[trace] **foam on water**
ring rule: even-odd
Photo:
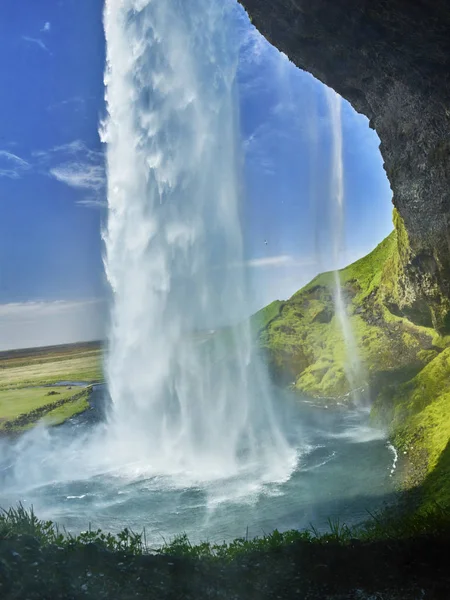
[[[398,452],[394,445],[390,442],[388,442],[387,445],[388,449],[392,452],[393,456],[393,460],[391,469],[390,470],[390,475],[393,476],[395,472],[397,467],[398,457]]]

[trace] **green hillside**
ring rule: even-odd
[[[450,486],[448,472],[450,460],[450,338],[433,329],[435,307],[428,306],[421,300],[414,298],[408,303],[401,299],[405,296],[402,266],[408,251],[408,240],[400,219],[394,212],[395,230],[368,255],[340,271],[339,276],[349,319],[362,364],[357,384],[363,386],[372,404],[372,421],[388,428],[393,440],[405,459],[404,478],[406,487],[412,489],[420,486],[422,506],[437,499],[450,507]],[[348,358],[341,327],[334,307],[335,273],[325,273],[320,275],[286,301],[277,305],[278,315],[270,304],[265,310],[267,314],[275,314],[259,332],[258,340],[273,377],[279,384],[329,403],[332,398],[342,403],[351,401],[350,387],[345,370]]]

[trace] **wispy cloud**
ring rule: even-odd
[[[30,164],[26,161],[15,154],[4,150],[0,150],[0,177],[7,177],[13,179],[18,179],[30,168]]]
[[[76,201],[79,205],[91,208],[99,208],[105,206],[105,186],[106,182],[104,162],[104,157],[101,151],[91,149],[81,140],[74,140],[68,143],[54,147],[44,151],[34,151],[33,155],[50,176],[60,182],[72,188],[91,192],[89,196]]]
[[[100,199],[93,197],[95,198],[85,198],[78,201],[75,203],[77,204],[84,207],[96,209],[102,209],[107,208],[107,201],[105,200]]]
[[[27,36],[22,36],[22,38],[25,42],[36,45],[51,55],[50,51],[42,40],[38,38],[35,38]]]
[[[102,160],[103,154],[99,151],[90,149],[85,143],[84,141],[77,139],[65,144],[55,146],[49,149],[33,151],[32,155],[43,162],[57,159],[62,156],[66,159],[70,157],[76,157],[92,162],[97,162]]]
[[[90,164],[79,162],[69,162],[50,169],[50,174],[59,181],[66,184],[71,187],[90,190],[98,191],[105,187],[105,175],[103,166]]]
[[[36,318],[43,315],[58,314],[76,309],[103,304],[106,300],[99,298],[78,301],[67,301],[63,300],[53,301],[37,301],[14,303],[0,304],[0,319],[9,318]]]
[[[257,268],[271,266],[284,266],[293,263],[293,258],[288,255],[278,255],[280,256],[275,256],[259,258],[251,259],[245,262],[244,265],[253,268]]]
[[[51,24],[50,22],[46,22],[43,27],[42,27],[40,31],[46,33],[50,32],[51,28]]]
[[[64,152],[72,154],[76,154],[80,152],[85,152],[89,156],[94,155],[92,154],[98,155],[95,151],[90,150],[82,140],[78,139],[65,144],[56,146],[52,150],[52,152],[56,153],[60,152]]]
[[[316,265],[316,260],[311,257],[300,258],[289,255],[276,255],[274,256],[261,257],[248,259],[242,262],[230,263],[224,267],[230,269],[239,268],[261,269],[264,268],[297,268],[308,267]],[[222,267],[216,267],[216,269],[221,269]]]
[[[315,265],[315,260],[309,257],[304,258],[297,258],[290,255],[277,255],[275,256],[256,258],[250,259],[244,262],[244,265],[250,268],[280,267],[300,267]]]

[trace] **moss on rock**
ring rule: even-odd
[[[280,311],[284,303],[278,300],[276,300],[271,303],[265,307],[260,310],[251,317],[250,322],[251,329],[254,334],[259,334],[263,329],[269,325],[271,321],[280,315]]]
[[[407,256],[407,237],[400,225],[396,223],[399,229],[391,234],[368,255],[339,272],[343,295],[356,342],[360,352],[363,366],[362,385],[369,383],[372,395],[376,394],[384,384],[409,379],[436,356],[435,338],[439,337],[434,330],[412,322],[399,311],[391,312],[385,297],[392,297],[398,271],[400,247],[403,255]],[[343,397],[350,392],[346,372],[347,354],[339,320],[334,308],[334,296],[335,278],[333,273],[329,272],[320,275],[278,307],[279,312],[260,333],[260,344],[266,354],[269,366],[276,380],[283,384],[290,384],[294,389],[316,397]]]
[[[437,316],[446,312],[446,301],[430,292],[428,298],[416,294],[410,284],[411,276],[404,273],[411,268],[412,253],[406,229],[400,215],[394,210],[395,231],[368,255],[339,272],[343,296],[363,367],[362,375],[368,384],[373,402],[372,420],[388,428],[393,442],[405,458],[404,479],[406,487],[419,489],[420,507],[427,511],[436,500],[450,507],[450,445],[450,339]],[[259,340],[276,380],[306,394],[320,398],[349,398],[349,384],[345,370],[347,359],[346,349],[339,321],[334,309],[334,273],[324,273],[317,277],[283,304],[277,305],[277,313],[269,306],[266,311],[272,315],[260,332]]]
[[[420,508],[427,510],[436,500],[446,506],[450,506],[450,362],[450,339],[441,316],[445,316],[449,301],[427,286],[427,276],[423,274],[424,260],[414,268],[414,256],[405,226],[399,214],[394,210],[394,231],[373,252],[339,272],[342,293],[362,364],[360,384],[368,384],[371,396],[373,421],[388,428],[393,442],[404,459],[404,481],[407,488],[419,490]],[[285,302],[265,310],[271,317],[260,331],[259,342],[265,353],[271,370],[277,381],[316,398],[350,398],[349,382],[346,376],[347,352],[338,318],[334,308],[335,274],[324,272]],[[417,287],[411,286],[411,269],[417,268],[421,290],[427,290],[427,294],[417,295]]]
[[[377,421],[389,425],[393,443],[406,459],[404,469],[404,482],[407,489],[420,487],[420,506],[427,509],[436,501],[450,507],[450,482],[448,476],[450,464],[449,442],[450,438],[450,347],[437,356],[412,379],[400,385],[387,388],[377,398],[372,410],[372,418]]]

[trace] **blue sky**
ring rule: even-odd
[[[102,264],[101,226],[105,216],[105,189],[102,148],[97,129],[104,114],[103,85],[104,53],[101,0],[3,0],[0,7],[0,109],[2,116],[0,135],[0,198],[2,214],[0,221],[0,348],[91,339],[103,334],[106,309],[104,299],[107,293]],[[328,242],[330,233],[327,211],[331,131],[323,85],[296,68],[257,33],[237,7],[242,49],[238,72],[241,128],[245,160],[244,177],[245,184],[244,229],[247,265],[251,283],[251,311],[274,299],[288,297],[319,271],[330,267]],[[346,252],[341,261],[349,262],[369,252],[391,229],[391,193],[383,170],[376,134],[369,130],[367,119],[355,113],[346,102],[343,109],[346,215]]]

